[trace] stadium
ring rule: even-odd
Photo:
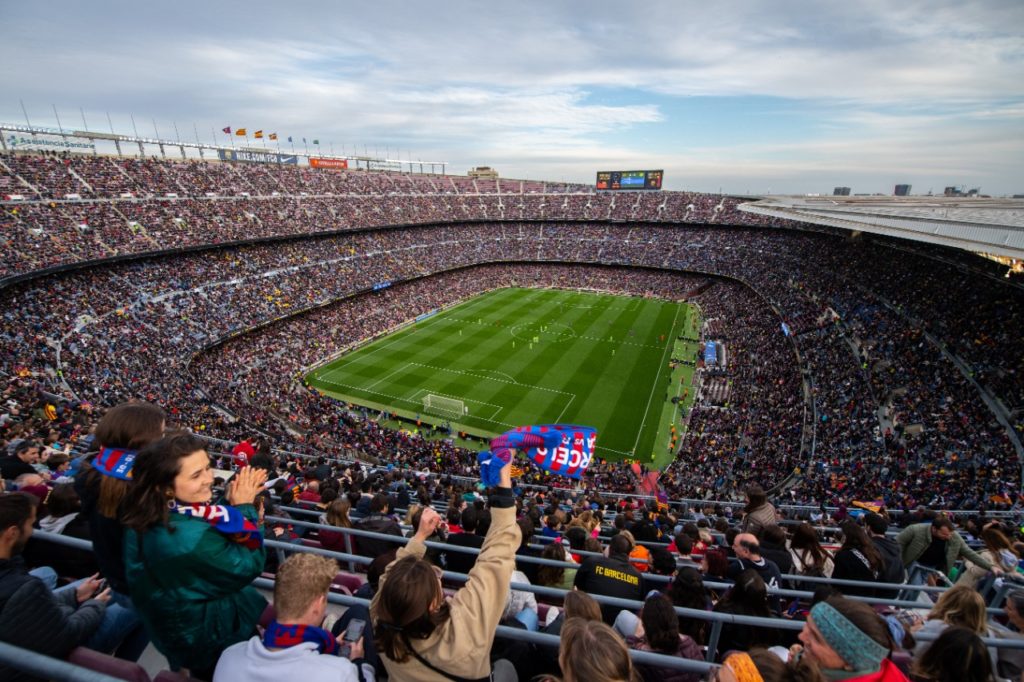
[[[346,99],[336,81],[274,81],[281,74],[373,71],[381,117],[395,153],[234,124],[193,135],[139,135],[133,113],[107,113],[108,133],[52,115],[57,126],[15,122],[0,101],[0,446],[0,680],[88,680],[424,680],[993,682],[1024,677],[1024,198],[955,184],[915,196],[901,178],[891,196],[836,187],[833,194],[734,191],[758,172],[771,183],[792,164],[831,180],[798,143],[782,161],[765,156],[770,140],[747,137],[747,120],[711,106],[726,132],[709,132],[724,154],[749,146],[751,168],[726,164],[727,190],[712,191],[651,144],[630,146],[623,131],[677,114],[675,98],[710,98],[699,86],[642,82],[619,91],[609,63],[589,91],[522,87],[475,35],[468,41],[501,95],[474,90],[479,73],[431,95],[409,83],[436,66],[431,43],[421,73],[402,60],[402,40],[386,41],[410,80],[390,81],[386,58],[289,43],[247,53],[269,80],[244,92],[228,88],[241,57],[225,47],[192,46],[225,84],[223,94],[194,71],[197,117],[209,116],[204,92],[268,119],[325,121],[312,103]],[[875,141],[850,135],[825,144],[860,179],[885,164],[930,180],[975,162],[931,155],[897,165]],[[844,114],[821,128],[876,115],[901,133],[943,118],[929,110],[899,111],[886,95],[871,113]],[[819,72],[773,86],[808,108],[801,124],[823,111],[804,87],[834,87]],[[458,161],[422,161],[396,149],[435,134]],[[1019,121],[1019,110],[1000,104],[955,116]],[[178,90],[149,70],[143,79],[163,107]],[[583,21],[563,35],[568,66],[553,79],[572,77],[573,31],[603,33]],[[482,130],[479,155],[490,165],[462,169],[467,141]],[[304,114],[265,103],[293,87]],[[479,98],[499,123],[475,128],[471,111]],[[502,125],[541,112],[568,123]],[[1017,167],[992,151],[992,170],[1012,177]],[[20,60],[4,82],[43,72]],[[441,111],[408,118],[395,102]],[[774,122],[758,134],[793,142]],[[658,106],[635,102],[628,89],[651,93]],[[845,145],[881,156],[874,166]],[[718,167],[694,156],[695,174]],[[950,158],[966,148],[951,133]]]

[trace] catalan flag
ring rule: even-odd
[[[278,139],[278,135],[275,133],[270,133],[268,137],[269,137],[270,140],[276,140]]]
[[[238,128],[235,133],[238,136],[245,136],[247,133],[247,129],[245,128]]]
[[[262,139],[263,137],[263,132],[262,130],[258,130],[254,132],[254,138],[257,139]]]

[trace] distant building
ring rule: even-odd
[[[944,196],[950,197],[963,196],[964,192],[963,187],[952,186],[948,186],[944,188]]]
[[[467,175],[472,178],[477,179],[497,179],[499,176],[498,172],[493,168],[485,166],[481,166],[479,167],[475,167],[468,171]]]
[[[897,196],[909,196],[911,191],[911,184],[895,184],[894,195]]]
[[[851,187],[835,187],[833,192],[833,196],[850,196],[851,192]]]

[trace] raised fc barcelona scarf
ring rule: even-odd
[[[529,459],[545,471],[577,479],[581,478],[589,465],[594,452],[597,433],[594,427],[563,424],[523,426],[504,433],[490,442],[491,450],[479,454],[482,482],[488,486],[498,485],[500,470],[511,460],[514,449],[523,451]]]

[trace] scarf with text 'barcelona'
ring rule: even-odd
[[[572,478],[579,479],[586,470],[594,453],[597,433],[594,427],[564,424],[520,426],[490,441],[491,451],[479,453],[482,483],[489,486],[497,485],[500,479],[500,471],[511,459],[514,450],[522,450],[530,460],[546,471]]]

